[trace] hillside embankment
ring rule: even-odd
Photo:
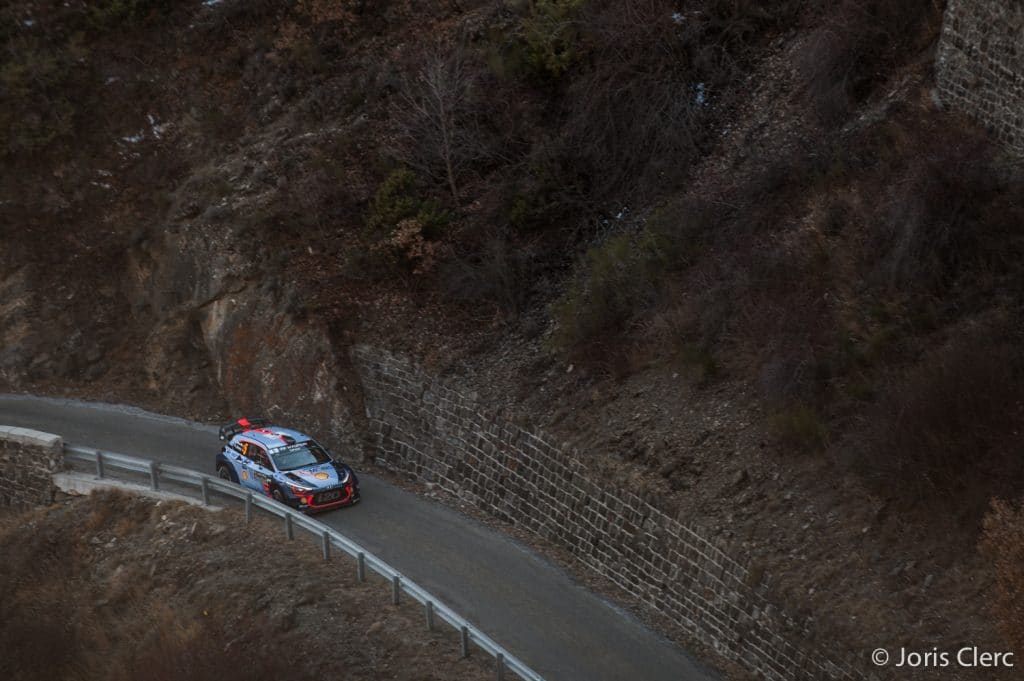
[[[547,432],[578,450],[588,471],[694,524],[774,576],[775,600],[861,650],[901,642],[924,649],[967,641],[998,648],[1014,638],[1012,544],[984,542],[986,523],[1013,523],[1013,510],[991,511],[993,500],[1016,501],[1024,480],[1018,424],[1024,411],[1023,201],[1018,162],[968,117],[942,107],[933,73],[945,7],[931,0],[788,0],[778,3],[656,0],[250,1],[99,0],[92,2],[12,2],[0,7],[0,39],[10,57],[0,68],[3,173],[0,179],[0,389],[132,403],[205,421],[260,414],[315,432],[333,445],[370,455],[363,388],[350,351],[362,343],[396,354],[460,389],[487,410]],[[957,85],[973,80],[957,61]]]
[[[126,681],[307,679],[311,678],[477,680],[494,678],[492,665],[483,655],[459,660],[458,636],[449,630],[427,633],[421,609],[410,603],[392,607],[388,585],[375,578],[359,583],[349,562],[323,562],[318,545],[301,537],[293,542],[284,541],[278,524],[259,517],[245,526],[240,509],[212,512],[181,502],[156,501],[121,492],[98,492],[25,513],[0,515],[0,580],[5,588],[0,610],[0,639],[3,643],[0,671],[6,678],[28,681],[58,678]]]

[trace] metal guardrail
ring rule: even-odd
[[[95,465],[96,476],[102,479],[110,469],[146,475],[153,490],[159,490],[162,479],[199,488],[204,505],[209,505],[211,490],[241,500],[245,503],[245,522],[251,522],[253,506],[284,519],[286,539],[294,539],[295,526],[306,530],[320,539],[324,561],[330,558],[332,547],[337,547],[356,560],[357,578],[364,582],[367,567],[391,583],[391,602],[397,605],[403,592],[424,606],[427,629],[434,630],[437,618],[448,624],[460,633],[460,649],[462,657],[468,657],[472,643],[496,659],[496,679],[503,681],[506,668],[524,681],[545,681],[542,677],[426,590],[343,534],[283,504],[248,490],[237,484],[180,467],[111,452],[64,444],[65,460]]]

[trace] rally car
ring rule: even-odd
[[[310,437],[297,431],[276,426],[265,419],[241,419],[220,428],[220,438],[226,443],[216,458],[216,472],[221,479],[235,482],[302,511],[312,512],[352,505],[359,501],[359,483],[354,471],[347,465],[333,459],[327,450]]]

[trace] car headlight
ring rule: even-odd
[[[300,496],[305,494],[313,490],[309,488],[302,487],[297,485],[289,484],[289,488],[294,495]]]

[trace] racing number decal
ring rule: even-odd
[[[243,441],[240,445],[240,449],[242,456],[248,458],[248,456],[250,445],[249,443]],[[242,463],[242,480],[246,482],[249,478],[248,467],[244,461]]]

